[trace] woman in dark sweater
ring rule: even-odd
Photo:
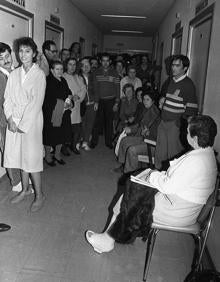
[[[54,166],[56,161],[60,164],[64,165],[65,163],[61,158],[60,153],[62,145],[63,144],[69,141],[68,138],[68,132],[71,132],[70,112],[70,108],[73,106],[72,101],[72,94],[67,84],[66,80],[62,77],[63,73],[63,64],[59,61],[54,61],[51,67],[51,71],[47,78],[47,82],[46,89],[45,98],[43,106],[44,121],[43,136],[43,142],[45,146],[45,162],[51,166]],[[50,153],[51,147],[55,147],[55,153],[53,159]]]

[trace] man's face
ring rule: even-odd
[[[135,79],[136,75],[136,70],[132,68],[130,69],[129,69],[128,73],[128,77],[131,79]]]
[[[102,62],[101,60],[102,66],[104,69],[108,69],[110,65],[110,61],[109,57],[102,57]]]
[[[91,62],[91,69],[97,69],[98,67],[98,61],[96,59],[92,59]]]
[[[56,45],[50,45],[50,49],[48,51],[46,48],[45,52],[46,56],[49,61],[54,61],[58,59],[57,53],[58,53]]]
[[[8,71],[11,71],[12,63],[12,57],[8,50],[4,51],[6,52],[0,53],[0,66]]]
[[[61,55],[61,61],[64,62],[70,57],[70,51],[68,50],[63,50],[63,51]]]
[[[88,60],[84,60],[81,62],[82,66],[81,64],[81,69],[84,74],[88,74],[91,70],[91,68],[90,64]]]
[[[172,63],[171,70],[172,68],[172,74],[174,78],[176,78],[180,77],[185,74],[186,70],[186,67],[183,67],[182,61],[178,59],[179,60],[174,60]]]

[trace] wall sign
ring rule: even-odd
[[[7,0],[7,1],[17,5],[17,6],[25,8],[25,0]]]

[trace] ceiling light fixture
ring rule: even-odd
[[[112,15],[104,14],[100,16],[104,17],[108,17],[119,18],[129,18],[142,19],[146,19],[146,16],[139,16],[125,15]]]
[[[142,31],[137,31],[123,30],[112,30],[112,32],[119,33],[136,33],[140,34],[144,32]]]

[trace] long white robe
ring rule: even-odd
[[[18,168],[30,173],[42,171],[43,169],[43,144],[42,139],[43,119],[42,106],[44,98],[46,84],[45,75],[38,65],[34,64],[25,76],[23,67],[20,67],[14,70],[9,76],[4,96],[5,100],[4,105],[4,111],[7,119],[11,116],[18,126],[19,129],[25,133],[12,132],[7,129],[6,134],[4,158],[4,167],[9,168]]]

